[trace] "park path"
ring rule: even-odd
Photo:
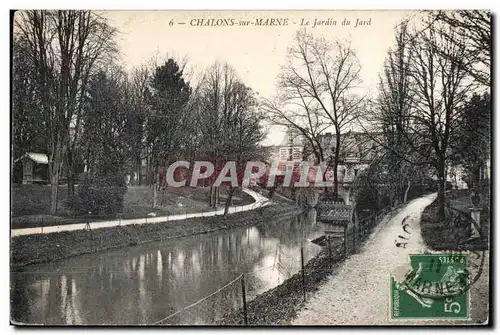
[[[134,219],[117,220],[93,222],[90,223],[91,229],[96,229],[117,226],[122,225],[120,226],[135,224],[144,224],[166,222],[182,220],[198,217],[211,217],[224,214],[224,207],[212,211],[163,216]],[[49,226],[42,227],[15,229],[11,229],[11,235],[12,237],[24,235],[41,234],[45,234],[57,232],[80,230],[85,229],[86,222],[73,224]],[[243,191],[252,197],[255,201],[254,203],[240,206],[233,206],[228,209],[230,214],[252,210],[258,208],[264,207],[272,203],[270,200],[256,192],[248,189],[243,189]]]
[[[437,194],[432,194],[414,200],[400,210],[396,215],[381,222],[362,248],[359,253],[352,255],[341,264],[339,269],[309,298],[292,323],[298,325],[377,325],[397,323],[390,320],[389,308],[390,296],[389,284],[390,274],[395,268],[409,264],[409,254],[416,253],[422,253],[426,250],[420,232],[420,218],[423,211],[435,198]],[[406,217],[405,223],[409,224],[411,228],[411,236],[405,248],[397,247],[395,241],[399,235],[404,235],[401,222]]]

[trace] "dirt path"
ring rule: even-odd
[[[358,254],[351,255],[331,277],[309,298],[292,323],[297,325],[370,325],[405,324],[458,324],[471,323],[471,321],[459,320],[454,321],[446,320],[390,320],[390,291],[389,284],[390,274],[397,266],[403,266],[409,262],[409,254],[422,253],[427,250],[420,234],[420,218],[423,211],[435,198],[437,194],[432,194],[412,201],[397,214],[386,221],[381,223]],[[486,321],[488,313],[488,300],[489,262],[484,263],[484,272],[476,283],[471,287],[470,296],[471,303],[470,307],[472,323],[482,323]],[[401,221],[408,216],[405,223],[409,223],[411,228],[411,236],[405,248],[399,248],[395,245],[395,241],[402,232]],[[490,255],[486,251],[486,261]]]
[[[345,261],[336,274],[329,278],[306,303],[292,323],[296,325],[305,324],[311,324],[320,325],[325,324],[360,325],[390,324],[389,313],[389,280],[390,272],[398,266],[408,264],[408,254],[413,253],[423,253],[426,249],[420,235],[419,221],[422,212],[435,198],[435,193],[412,201],[396,215],[385,222],[381,223],[359,253],[351,256]],[[411,236],[405,249],[396,247],[395,240],[402,232],[401,221],[408,216],[406,223],[410,223],[411,231]]]

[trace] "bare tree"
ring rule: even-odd
[[[411,63],[410,40],[408,21],[403,21],[396,29],[396,44],[388,53],[384,65],[384,69],[379,80],[379,94],[373,105],[359,118],[363,120],[359,125],[365,129],[367,136],[377,143],[384,156],[379,163],[387,166],[387,177],[384,183],[391,185],[390,189],[391,205],[401,201],[406,203],[409,190],[413,181],[420,179],[422,167],[429,164],[430,146],[422,146],[417,133],[412,131],[411,124],[415,95],[411,74]]]
[[[262,116],[257,106],[257,101],[252,90],[241,82],[235,71],[229,64],[216,62],[206,71],[200,85],[200,95],[204,101],[204,105],[200,110],[199,120],[200,138],[199,154],[203,155],[214,164],[217,170],[220,170],[220,165],[229,160],[236,162],[238,171],[242,170],[244,163],[258,155],[261,149],[260,143],[264,138],[264,132],[261,124]],[[220,188],[212,187],[214,180],[213,176],[210,185],[210,205],[215,206],[219,196]],[[234,191],[234,187],[229,187],[228,197],[225,208],[225,215],[227,215]]]
[[[261,126],[262,114],[258,108],[253,91],[242,83],[238,81],[234,85],[231,91],[230,102],[230,107],[223,116],[223,125],[222,130],[224,137],[223,155],[226,161],[235,161],[237,170],[241,181],[242,174],[248,161],[258,158],[261,150],[260,142],[264,139],[265,135]],[[235,188],[230,185],[226,202],[224,215],[228,214]]]
[[[300,107],[293,109],[293,104],[289,104],[286,100],[283,103],[279,98],[274,100],[266,99],[262,99],[261,109],[266,112],[267,119],[274,125],[284,126],[288,128],[290,127],[297,130],[307,142],[306,144],[315,158],[316,164],[325,160],[325,155],[323,146],[321,142],[321,136],[326,129],[330,127],[329,123],[325,122],[318,109],[312,109],[309,104],[301,105]]]
[[[467,64],[467,70],[474,79],[483,85],[489,87],[491,84],[491,48],[492,44],[491,35],[492,28],[491,19],[491,12],[486,10],[466,10],[448,11],[440,10],[431,12],[431,21],[443,23],[450,26],[452,34],[445,36],[453,42],[459,44],[459,48],[464,51],[464,57],[472,61]],[[445,30],[444,34],[448,34]]]
[[[150,107],[147,101],[147,95],[149,88],[149,83],[151,72],[147,66],[143,65],[134,69],[133,69],[128,78],[128,88],[129,102],[131,105],[131,119],[135,120],[129,124],[131,128],[129,131],[131,137],[132,135],[131,143],[133,143],[133,148],[131,148],[131,153],[132,169],[137,177],[137,180],[131,181],[137,184],[141,184],[143,180],[142,161],[144,157],[143,151],[145,142],[145,124],[147,115],[150,113]]]
[[[106,20],[89,11],[33,11],[19,12],[15,20],[15,34],[19,34],[29,45],[31,61],[36,71],[37,85],[41,98],[40,108],[44,116],[47,133],[47,149],[49,157],[49,171],[52,188],[51,201],[51,212],[56,213],[57,205],[59,176],[62,164],[65,158],[68,176],[68,190],[69,194],[74,194],[74,169],[73,162],[75,150],[79,140],[82,109],[82,102],[91,73],[101,66],[109,62],[116,53],[116,46],[113,40],[117,30],[107,24]]]
[[[435,23],[424,31],[417,31],[411,39],[410,46],[412,57],[410,73],[413,83],[412,88],[414,96],[414,111],[411,116],[411,131],[419,136],[421,143],[430,144],[432,149],[431,164],[436,169],[438,180],[438,197],[439,217],[444,217],[446,169],[450,154],[452,135],[458,128],[462,113],[462,106],[466,100],[469,92],[473,91],[475,83],[469,77],[470,61],[467,57],[465,37],[455,33],[455,28],[439,23]],[[462,41],[456,43],[457,39]]]
[[[334,177],[334,195],[338,195],[338,168],[342,143],[342,134],[354,120],[363,98],[354,94],[354,90],[360,79],[360,65],[355,52],[349,45],[338,41],[330,42],[322,37],[316,37],[305,31],[299,31],[296,36],[294,45],[289,48],[286,65],[282,69],[278,79],[279,103],[266,103],[267,109],[276,123],[290,125],[298,129],[308,140],[315,153],[316,160],[324,161],[326,157],[325,149],[321,146],[318,135],[329,127],[333,128],[335,135],[334,148],[331,148]],[[285,110],[291,106],[296,106],[291,112]]]

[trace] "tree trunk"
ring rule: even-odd
[[[137,172],[137,185],[142,185],[143,181],[142,170],[142,164],[140,163],[136,166]]]
[[[229,190],[229,194],[225,204],[224,217],[226,217],[229,213],[229,209],[231,205],[232,201],[232,199],[235,187],[230,187]]]
[[[338,154],[336,154],[336,155],[333,167],[334,171],[333,170],[334,176],[333,191],[333,195],[336,202],[337,201],[338,195]]]
[[[71,149],[69,148],[66,155],[67,159],[67,179],[68,197],[74,195],[74,172],[73,155]]]
[[[444,220],[445,216],[445,186],[446,182],[445,169],[445,164],[443,160],[440,160],[439,164],[438,165],[438,194],[437,198],[438,212],[438,219],[440,220]]]
[[[212,183],[210,183],[209,196],[209,207],[213,207],[213,203],[212,201],[213,195],[212,197],[213,191],[213,187]]]
[[[153,201],[152,208],[156,208],[157,206],[157,185],[156,182],[153,186]]]
[[[59,172],[59,160],[56,153],[56,155],[54,155],[53,160],[49,165],[49,170],[51,185],[51,211],[50,211],[52,215],[55,215],[57,211],[58,199],[58,194]]]
[[[408,179],[407,186],[407,187],[405,191],[404,196],[403,203],[406,203],[407,201],[408,194],[411,186],[411,183]]]
[[[334,185],[333,194],[335,201],[337,201],[338,195],[338,171],[340,144],[341,139],[340,136],[340,129],[336,129],[336,137],[335,152],[333,166],[334,172],[333,170],[334,176]]]
[[[329,165],[329,164],[325,167],[325,171],[323,171],[322,180],[322,181],[326,182],[326,175],[328,171]],[[328,192],[328,188],[326,185],[324,188],[324,193],[326,194]]]
[[[57,171],[51,178],[51,215],[55,215],[57,211],[58,195],[58,183],[59,177]]]
[[[75,185],[74,174],[73,172],[69,170],[68,172],[67,179],[68,197],[69,197],[75,194]]]

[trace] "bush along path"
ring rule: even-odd
[[[11,229],[11,235],[12,237],[24,235],[45,234],[68,231],[84,230],[88,228],[93,229],[107,228],[116,226],[139,225],[175,221],[204,217],[213,217],[224,214],[224,207],[212,211],[165,216],[145,218],[122,220],[102,221],[89,223],[85,222],[65,225],[60,225],[40,227],[31,228]],[[255,202],[248,205],[229,207],[229,214],[231,214],[248,211],[267,206],[271,204],[270,200],[258,193],[248,189],[244,189],[243,191],[254,198]]]
[[[290,323],[294,325],[359,325],[412,324],[437,324],[466,323],[466,320],[393,320],[390,316],[390,273],[398,267],[409,264],[409,254],[421,254],[429,250],[423,241],[420,232],[420,220],[422,212],[435,199],[436,193],[413,200],[399,211],[393,218],[381,224],[363,247],[360,253],[352,255],[342,263],[334,275],[327,279],[302,307],[299,313]],[[479,282],[471,287],[471,317],[474,322],[484,322],[486,318],[476,315],[481,308],[474,309],[474,305],[482,304],[487,305],[484,295],[484,287],[488,286],[487,274],[484,274]],[[411,228],[411,236],[404,248],[395,246],[398,238],[401,233],[401,222],[406,218],[405,223],[409,223]]]

